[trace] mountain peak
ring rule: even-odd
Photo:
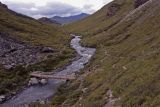
[[[60,23],[56,22],[58,21],[52,20],[46,17],[43,17],[37,20],[41,21],[40,22],[49,24],[53,24],[60,25]]]
[[[4,4],[1,2],[0,3],[0,7],[7,8],[8,10],[8,6]]]
[[[68,24],[82,19],[90,15],[86,13],[81,13],[81,14],[69,16],[67,17],[55,16],[50,19],[53,20],[54,20],[62,24]]]
[[[0,3],[0,7],[2,7],[8,9],[8,6],[4,4],[1,2]]]
[[[80,13],[82,14],[78,14],[81,15],[89,15],[86,13]]]

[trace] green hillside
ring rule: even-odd
[[[50,46],[57,48],[61,48],[65,46],[64,44],[68,44],[69,39],[70,40],[69,36],[66,36],[62,29],[58,26],[44,24],[36,20],[29,17],[18,14],[1,6],[0,9],[1,12],[0,17],[0,32],[6,32],[10,34],[12,36],[14,36],[24,41],[29,42],[35,44],[42,44]],[[63,41],[65,42],[60,42]]]
[[[85,19],[65,26],[65,27],[68,31],[85,35],[94,35],[108,29],[109,28],[113,26],[117,23],[130,11],[134,8],[133,3],[134,5],[134,1],[132,0],[114,0],[114,1],[105,6],[94,14],[92,15],[91,15]]]
[[[160,107],[160,65],[160,45],[159,47],[160,39],[160,4],[159,0],[153,0],[146,3],[138,8],[134,9],[134,0],[116,0],[111,3],[107,5],[100,10],[96,13],[85,19],[67,26],[66,27],[69,31],[83,35],[83,44],[97,48],[96,54],[86,69],[82,71],[82,75],[83,79],[78,79],[78,80],[61,86],[61,87],[58,91],[57,96],[54,97],[52,105],[56,106],[69,107],[102,107],[109,102],[108,90],[112,90],[114,98],[119,98],[115,105],[123,107]],[[114,14],[109,14],[109,17],[107,12],[110,8],[110,6],[115,5],[119,7]]]
[[[22,15],[8,9],[6,5],[0,3],[0,33],[7,35],[15,39],[26,43],[31,45],[32,46],[37,46],[50,47],[54,49],[54,50],[53,54],[49,55],[45,54],[43,55],[47,57],[47,59],[42,61],[36,64],[26,67],[18,66],[12,69],[6,70],[1,64],[0,67],[0,95],[8,93],[15,91],[26,84],[26,80],[29,78],[28,74],[30,71],[34,71],[38,70],[43,71],[50,71],[58,68],[69,62],[69,59],[74,56],[74,53],[69,44],[71,39],[71,37],[63,31],[63,29],[59,26],[58,26],[51,24],[45,24],[27,16]]]

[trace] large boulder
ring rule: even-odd
[[[1,95],[0,98],[0,103],[2,103],[5,99],[6,97],[3,95]]]
[[[29,85],[35,85],[39,84],[39,80],[36,78],[30,78]]]
[[[142,5],[148,1],[150,0],[135,0],[135,5],[134,3],[135,7],[136,8],[137,8],[141,5]]]
[[[42,85],[46,85],[47,84],[47,80],[45,79],[41,79],[40,82]]]

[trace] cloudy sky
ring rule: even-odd
[[[112,1],[113,0],[0,0],[3,3],[7,4],[9,8],[15,11],[20,13],[25,14],[32,17],[37,18],[47,16],[45,17],[60,16],[67,16],[79,14],[83,12],[84,13],[88,13],[92,14],[93,13],[99,9],[106,4]]]

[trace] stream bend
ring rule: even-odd
[[[0,104],[0,107],[24,107],[24,106],[33,102],[40,101],[42,101],[54,95],[55,92],[57,87],[59,86],[62,81],[60,80],[49,79],[47,85],[42,86],[36,85],[38,86],[32,86],[24,90],[19,94],[14,97],[8,101],[2,104]],[[91,58],[94,54],[96,50],[97,49],[92,48],[82,47],[79,42],[81,41],[81,40],[80,36],[77,36],[73,35],[74,37],[71,41],[70,45],[71,45],[72,48],[76,50],[77,54],[81,56],[80,58],[74,61],[63,70],[62,70],[59,72],[57,72],[57,76],[59,73],[60,75],[63,74],[71,74],[75,72],[78,72],[79,70],[84,68],[85,64],[87,64]]]

